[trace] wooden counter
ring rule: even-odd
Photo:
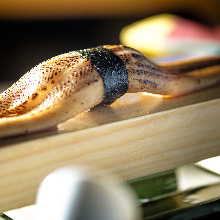
[[[118,101],[109,107],[103,106],[96,107],[58,126],[58,130],[25,136],[0,140],[0,203],[1,211],[13,209],[29,205],[34,203],[39,185],[45,176],[53,170],[66,165],[84,165],[106,170],[118,176],[122,181],[138,177],[173,168],[182,165],[196,162],[200,160],[214,156],[220,155],[220,86],[174,99],[167,99],[139,94],[138,100],[134,103],[122,104]]]

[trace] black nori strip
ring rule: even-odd
[[[125,64],[124,63],[120,58],[111,51],[107,49],[100,46],[95,48],[87,49],[78,51],[83,57],[89,59],[94,66],[96,67],[100,74],[103,79],[105,90],[105,92],[103,100],[101,104],[110,104],[117,100],[120,97],[126,93],[128,88],[128,75]]]

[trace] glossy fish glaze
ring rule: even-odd
[[[0,95],[0,137],[4,137],[13,135],[24,134],[50,128],[72,117],[101,103],[110,104],[126,92],[147,92],[164,95],[168,95],[172,97],[183,95],[215,85],[220,82],[220,58],[204,59],[186,63],[180,63],[173,65],[159,66],[151,62],[139,52],[133,49],[119,45],[111,46],[107,45],[101,47],[71,52],[57,56],[40,64],[32,69],[13,85]],[[119,72],[123,69],[122,73]]]

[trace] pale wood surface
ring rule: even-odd
[[[169,169],[185,164],[196,162],[200,160],[214,156],[220,155],[220,86],[193,94],[175,99],[164,99],[156,97],[140,96],[140,100],[132,104],[122,105],[117,102],[109,107],[97,107],[88,112],[83,113],[76,117],[58,126],[58,130],[44,133],[4,140],[0,140],[0,180],[0,203],[1,211],[8,210],[32,204],[35,202],[36,193],[40,183],[45,176],[52,171],[57,168],[68,165],[86,165],[109,171],[109,172],[117,175],[122,181],[133,178]]]

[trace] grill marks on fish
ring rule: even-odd
[[[118,56],[123,60],[127,69],[128,73],[129,83],[128,92],[136,92],[147,91],[153,93],[167,93],[165,90],[163,79],[164,79],[164,72],[161,70],[153,63],[149,60],[142,54],[140,52],[133,49],[126,47],[122,47],[119,51],[114,48],[113,49],[111,48],[115,46],[109,46],[108,49],[112,50]],[[163,89],[159,88],[163,86]],[[160,87],[159,85],[160,82]]]
[[[29,111],[35,107],[41,104],[41,106],[43,101],[49,97],[51,97],[50,93],[52,93],[54,97],[58,97],[54,91],[62,91],[63,94],[60,96],[64,97],[67,87],[69,90],[68,94],[70,94],[71,88],[73,88],[81,78],[85,78],[86,72],[89,72],[88,65],[90,68],[90,63],[84,62],[82,69],[75,69],[78,65],[84,61],[80,55],[77,55],[73,52],[71,52],[66,54],[60,55],[40,64],[27,73],[22,78],[3,93],[1,95],[0,112],[0,116],[5,116],[13,114],[17,114],[18,115],[23,114]]]

